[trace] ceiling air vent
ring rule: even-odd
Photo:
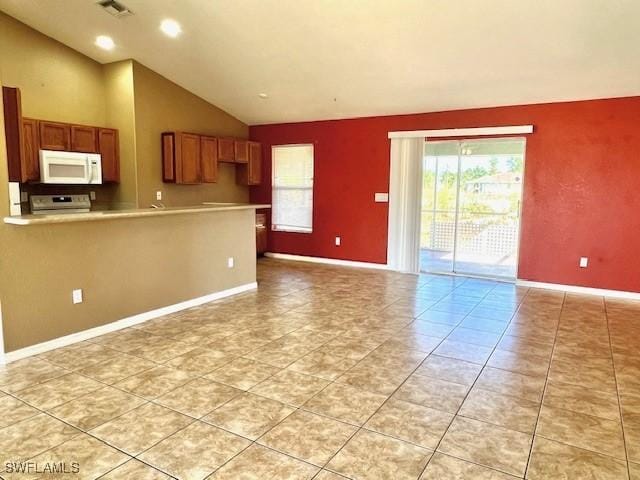
[[[121,3],[115,0],[101,0],[96,3],[100,6],[108,13],[117,18],[125,17],[133,14],[134,13]]]

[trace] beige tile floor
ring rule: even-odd
[[[393,273],[260,260],[258,291],[205,305],[84,342],[0,367],[0,476],[6,480],[40,478],[91,479],[321,479],[439,480],[444,479],[640,479],[640,303],[521,288],[484,280]],[[32,469],[63,468],[77,472],[45,476]],[[17,463],[33,470],[28,473],[15,473]]]

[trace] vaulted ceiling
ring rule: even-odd
[[[23,22],[102,63],[133,58],[245,122],[255,124],[448,110],[463,108],[640,95],[640,27],[640,0],[631,0],[365,0],[121,0],[135,15],[119,19],[107,14],[92,0],[0,0],[0,9]],[[158,26],[164,18],[176,19],[184,31],[176,40],[163,35]],[[96,35],[111,35],[117,46],[111,51],[104,51],[93,45]]]

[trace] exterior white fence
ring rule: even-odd
[[[473,218],[463,218],[458,221],[458,250],[466,253],[496,256],[506,256],[516,252],[518,241],[518,221],[512,214],[479,213],[473,213]],[[422,211],[421,248],[439,251],[452,251],[454,247],[455,221],[451,219],[453,212],[437,211]]]

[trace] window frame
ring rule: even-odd
[[[273,201],[275,190],[311,190],[311,224],[310,228],[293,226],[279,227],[275,222],[271,221],[271,230],[275,232],[296,233],[309,234],[313,233],[314,213],[314,196],[315,174],[315,147],[314,143],[298,143],[294,144],[280,144],[271,146],[271,166],[272,164],[271,181],[272,209],[274,208]],[[275,157],[274,153],[276,149],[290,148],[293,147],[311,147],[312,174],[310,187],[296,186],[288,187],[276,186],[275,177],[276,179]],[[275,216],[273,209],[272,211],[272,221]]]

